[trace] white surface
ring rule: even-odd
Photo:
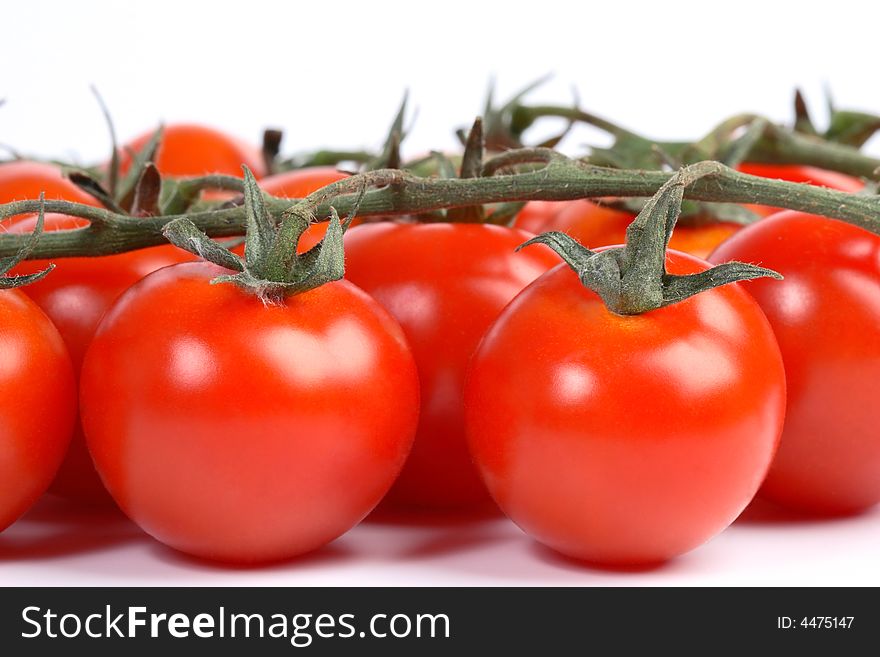
[[[577,3],[571,1],[418,3],[342,1],[314,3],[246,2],[30,2],[4,4],[0,60],[3,65],[0,141],[27,153],[94,160],[103,158],[109,148],[104,125],[87,85],[96,83],[113,112],[120,138],[127,139],[163,120],[203,120],[256,142],[266,125],[286,128],[285,153],[324,147],[376,146],[381,142],[406,86],[418,113],[406,151],[455,147],[452,128],[469,123],[481,109],[488,76],[496,74],[500,99],[551,70],[556,77],[531,97],[535,101],[568,102],[572,83],[579,87],[583,106],[637,130],[665,138],[696,137],[724,117],[740,111],[758,111],[777,120],[790,120],[792,86],[804,87],[820,119],[823,115],[822,86],[829,83],[840,106],[880,111],[880,99],[874,79],[880,4],[839,0],[833,3],[742,1],[722,8],[707,2]],[[574,564],[538,547],[504,519],[476,522],[435,521],[431,526],[367,522],[316,555],[266,569],[228,569],[190,560],[158,545],[120,517],[93,515],[45,503],[0,536],[0,584],[215,585],[516,585],[681,585],[880,585],[880,513],[829,522],[777,521],[739,522],[710,544],[661,568],[638,572],[601,571]],[[568,140],[569,150],[599,138],[585,129]]]
[[[489,77],[497,78],[497,98],[502,99],[551,71],[555,77],[529,98],[539,101],[570,102],[572,85],[578,88],[584,107],[644,133],[667,138],[693,138],[737,111],[758,111],[777,120],[791,120],[792,87],[803,86],[817,115],[824,115],[823,85],[828,82],[842,107],[880,110],[880,95],[871,81],[875,63],[880,4],[854,0],[829,2],[742,0],[722,8],[702,1],[576,2],[569,0],[415,3],[402,0],[312,2],[151,0],[147,2],[32,0],[4,4],[0,59],[4,64],[0,97],[8,100],[0,110],[0,141],[39,155],[76,155],[85,160],[103,159],[110,152],[104,124],[87,85],[98,86],[115,118],[121,140],[155,127],[160,120],[193,120],[211,123],[256,142],[267,125],[284,127],[286,152],[325,147],[376,146],[382,142],[406,88],[417,115],[406,151],[456,147],[452,128],[470,123],[481,110]],[[569,149],[597,139],[597,134],[585,129],[569,139]]]
[[[424,586],[651,586],[655,585],[730,586],[876,586],[880,585],[880,560],[876,557],[880,538],[880,509],[861,516],[830,521],[799,520],[765,507],[754,508],[713,541],[686,555],[661,566],[645,570],[606,570],[571,561],[535,543],[504,518],[439,518],[423,522],[402,518],[366,521],[322,550],[291,562],[258,568],[234,568],[191,559],[154,541],[117,512],[87,512],[46,497],[31,513],[0,535],[0,584],[8,586],[59,585],[106,586]]]

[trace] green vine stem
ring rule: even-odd
[[[18,275],[10,275],[9,273],[14,267],[27,258],[38,242],[43,233],[44,223],[44,209],[40,207],[33,232],[26,236],[26,240],[18,251],[11,256],[0,258],[0,290],[16,289],[37,281],[44,277],[54,269],[55,265],[51,263],[44,269],[35,273]],[[44,197],[41,192],[39,201],[42,207]]]
[[[765,124],[763,134],[751,144],[747,152],[741,154],[741,160],[758,163],[789,164],[807,165],[874,180],[880,180],[880,159],[866,155],[854,147],[844,143],[837,143],[812,135],[788,130],[757,115],[741,114],[726,120],[709,134],[717,136],[759,121]],[[517,136],[541,117],[556,117],[587,124],[607,132],[626,145],[627,150],[638,150],[643,157],[655,151],[654,160],[658,159],[657,154],[669,154],[682,160],[681,164],[688,164],[687,158],[683,157],[689,150],[702,158],[711,157],[718,159],[718,154],[702,152],[694,148],[701,142],[667,142],[650,140],[591,113],[572,107],[545,105],[526,106],[519,104],[512,113],[510,129]]]
[[[324,220],[330,216],[330,200],[341,217],[354,210],[361,189],[369,188],[358,205],[358,216],[422,213],[481,204],[536,200],[560,201],[594,197],[652,197],[674,174],[663,171],[628,170],[600,167],[566,157],[551,149],[512,150],[484,162],[482,177],[462,179],[422,178],[401,170],[379,170],[353,176],[330,185],[308,197],[315,208],[315,216]],[[168,223],[184,216],[197,228],[212,237],[242,235],[247,214],[244,207],[221,208],[185,214],[135,218],[99,208],[62,201],[44,201],[44,210],[89,219],[90,226],[45,234],[28,257],[41,258],[106,255],[166,243],[161,229]],[[880,197],[840,192],[814,186],[746,175],[716,162],[708,161],[694,165],[698,179],[684,191],[685,198],[710,202],[754,203],[793,209],[843,220],[880,234]],[[39,211],[40,201],[19,201],[0,206],[0,219]],[[0,257],[15,254],[29,240],[26,235],[0,234]],[[265,206],[276,222],[292,205],[291,200],[266,196]],[[527,170],[515,172],[523,164]]]

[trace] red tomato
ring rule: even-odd
[[[399,224],[384,222],[357,226],[346,235],[347,278],[370,293],[399,320],[411,346],[419,369],[422,409],[413,450],[387,500],[397,506],[445,508],[470,507],[492,504],[473,467],[465,444],[462,391],[467,363],[481,337],[506,304],[527,284],[559,261],[549,249],[537,248],[515,253],[514,249],[533,235],[524,231],[489,225],[465,224]]]
[[[55,259],[56,267],[51,274],[25,288],[26,294],[37,303],[57,327],[68,348],[75,371],[78,375],[85,352],[103,314],[123,291],[149,273],[161,267],[193,259],[190,254],[169,245],[154,247],[110,256]],[[54,493],[77,501],[89,503],[105,503],[109,500],[88,453],[79,423],[77,422],[68,453],[50,489]],[[85,224],[84,220],[62,215],[47,214],[45,218],[45,230],[50,231],[75,228]],[[12,271],[17,274],[32,273],[45,268],[49,261],[33,260],[21,264]],[[36,219],[31,217],[17,221],[8,230],[13,233],[31,233]]]
[[[311,167],[293,170],[268,176],[259,183],[262,190],[271,195],[283,198],[302,198],[330,184],[348,178],[349,174],[340,171],[333,167]]]
[[[626,229],[635,217],[635,214],[601,205],[586,199],[569,203],[553,218],[544,225],[542,231],[561,231],[567,233],[589,248],[621,244],[625,242]],[[704,258],[721,242],[739,229],[738,224],[719,222],[695,226],[691,226],[684,223],[677,225],[670,241],[670,248]]]
[[[514,223],[515,227],[537,234],[550,229],[544,228],[560,211],[575,202],[569,201],[556,202],[552,201],[531,201],[526,203],[522,209],[518,214]]]
[[[63,342],[56,329],[42,311],[22,293],[16,290],[1,290],[0,295],[0,532],[10,525],[45,492],[65,454],[71,435],[76,409],[76,388],[69,358]]]
[[[291,557],[322,546],[355,525],[378,503],[398,473],[409,450],[418,415],[418,382],[414,362],[399,326],[374,300],[348,282],[338,281],[292,297],[281,305],[269,306],[234,285],[209,282],[225,270],[202,262],[177,265],[153,273],[125,292],[105,316],[86,355],[81,378],[81,412],[89,447],[106,486],[122,509],[147,532],[169,546],[200,557],[237,562],[267,561]]]
[[[348,174],[339,171],[332,167],[311,167],[286,172],[269,176],[260,181],[260,187],[265,192],[276,197],[287,198],[302,198],[330,184],[346,178]],[[313,225],[302,235],[298,244],[297,252],[304,252],[314,246],[325,236],[329,222],[321,222]],[[355,218],[354,225],[361,222]]]
[[[850,192],[857,192],[863,189],[864,183],[859,179],[840,173],[807,166],[796,165],[776,164],[743,163],[737,167],[740,172],[766,178],[770,178],[799,183],[807,183],[836,190]],[[753,211],[764,216],[777,212],[779,208],[762,205],[746,205]]]
[[[0,164],[0,204],[21,200],[38,199],[42,191],[46,200],[65,200],[93,206],[99,205],[96,199],[80,189],[64,176],[59,167],[45,163],[21,160]],[[4,224],[14,219],[4,219]]]
[[[259,149],[247,143],[213,128],[195,124],[173,124],[165,126],[162,140],[157,155],[155,163],[162,175],[174,177],[197,176],[209,174],[222,174],[239,177],[243,176],[241,164],[246,164],[258,179],[265,174],[265,166]],[[120,151],[120,169],[124,174],[132,164],[128,149],[138,152],[149,142],[154,130],[140,135]]]
[[[585,288],[569,268],[562,264],[537,280],[514,299],[487,333],[471,363],[465,397],[467,427],[471,452],[494,499],[509,517],[536,540],[572,557],[600,563],[634,564],[663,561],[699,546],[729,525],[753,497],[770,463],[782,424],[785,401],[785,382],[781,357],[768,322],[750,296],[734,284],[717,288],[670,306],[636,316],[619,316],[608,311],[597,295]],[[704,261],[670,250],[666,261],[670,273],[685,274],[706,270]]]
[[[742,283],[764,309],[779,340],[788,379],[788,408],[780,447],[760,494],[781,504],[813,513],[844,514],[861,510],[880,502],[880,409],[876,398],[880,376],[880,236],[839,221],[796,212],[781,212],[747,228],[720,246],[710,258],[717,262],[733,259],[760,264],[780,272],[786,278],[772,286],[759,280]]]

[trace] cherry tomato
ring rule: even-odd
[[[110,256],[55,259],[56,268],[51,274],[25,288],[25,293],[38,304],[56,326],[67,346],[77,377],[86,350],[103,314],[123,291],[152,271],[168,265],[194,259],[190,254],[169,245],[149,248]],[[68,453],[49,491],[80,502],[97,504],[110,502],[87,451],[81,428],[77,421]],[[64,215],[48,214],[45,218],[45,231],[51,231],[81,227],[86,221]],[[49,261],[32,260],[21,264],[12,271],[17,274],[32,273],[45,268]],[[35,218],[20,219],[8,229],[13,233],[29,233],[34,229]]]
[[[561,210],[573,203],[572,201],[564,201],[560,202],[548,201],[531,201],[526,203],[522,209],[518,214],[514,223],[514,226],[535,234],[543,232],[547,230],[546,226]]]
[[[561,231],[567,233],[589,248],[621,244],[625,242],[626,229],[635,217],[635,214],[601,205],[586,199],[569,203],[554,217],[545,224],[542,231]],[[697,225],[688,225],[682,222],[677,225],[670,241],[670,248],[688,253],[700,257],[705,257],[721,242],[740,228],[736,223],[716,222]]]
[[[0,532],[10,525],[45,492],[65,454],[71,436],[76,410],[76,388],[71,364],[63,341],[46,315],[29,299],[18,290],[0,290]]]
[[[880,236],[836,220],[788,211],[761,220],[722,244],[710,258],[714,261],[736,260],[759,263],[780,272],[786,278],[774,285],[752,280],[743,284],[763,308],[779,340],[788,379],[788,408],[780,447],[760,494],[792,508],[818,514],[846,514],[880,503],[880,409],[876,398],[880,377]]]
[[[222,174],[241,177],[243,163],[249,167],[258,179],[265,174],[265,166],[259,149],[230,135],[206,126],[194,124],[172,124],[165,126],[155,163],[162,175],[176,177]],[[120,151],[120,170],[124,173],[131,165],[131,157],[128,151],[139,152],[149,141],[154,132],[150,131],[139,136]]]
[[[619,316],[608,311],[597,295],[586,289],[567,266],[561,265],[538,279],[515,298],[485,336],[471,363],[465,395],[467,429],[473,457],[492,495],[503,511],[532,537],[562,553],[591,562],[625,564],[659,562],[691,550],[725,529],[751,500],[769,466],[783,422],[785,383],[781,358],[771,328],[755,302],[737,285],[722,286],[641,316]],[[706,270],[707,264],[693,257],[670,250],[666,266],[671,273],[684,274]]]
[[[42,191],[46,200],[65,200],[93,206],[99,205],[95,198],[80,189],[62,174],[62,170],[58,167],[47,163],[19,160],[0,164],[0,204],[21,200],[38,199]],[[14,221],[14,218],[2,220],[4,224]]]
[[[799,183],[807,183],[836,190],[850,192],[858,192],[865,186],[861,180],[841,173],[807,166],[784,164],[743,163],[737,167],[740,172],[762,177],[770,178]],[[778,212],[779,208],[762,205],[746,205],[753,211],[764,216]]]
[[[201,557],[228,561],[253,562],[288,558],[320,547],[355,525],[378,503],[399,471],[410,448],[418,414],[418,380],[413,360],[400,327],[373,299],[346,281],[336,281],[269,306],[234,285],[210,283],[223,269],[200,261],[163,268],[131,287],[106,314],[87,353],[81,377],[81,411],[88,444],[104,483],[122,509],[147,532],[171,547]]]
[[[333,167],[310,167],[277,174],[264,178],[260,183],[260,187],[267,193],[277,197],[286,198],[302,198],[330,184],[346,178],[348,174],[339,171]],[[302,253],[314,246],[324,237],[329,223],[324,221],[313,225],[301,236],[297,250]],[[354,226],[361,222],[357,219],[354,219]]]
[[[462,391],[467,363],[481,337],[506,304],[527,284],[559,261],[549,249],[540,248],[514,253],[514,249],[533,235],[524,231],[488,225],[466,224],[400,224],[385,222],[360,225],[346,234],[347,278],[370,293],[398,319],[411,345],[419,371],[422,409],[413,451],[388,498],[390,504],[402,507],[442,508],[492,506],[488,495],[471,463],[466,444],[462,403]]]

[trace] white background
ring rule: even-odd
[[[804,88],[818,118],[824,117],[823,85],[829,84],[840,107],[880,111],[880,92],[876,83],[879,5],[866,2],[739,2],[722,6],[708,2],[441,2],[180,2],[30,2],[3,5],[2,67],[0,141],[22,152],[90,161],[103,158],[110,149],[104,125],[88,86],[96,84],[112,110],[122,140],[167,121],[190,120],[209,123],[256,142],[265,126],[285,128],[285,153],[324,147],[378,146],[407,87],[417,113],[406,151],[455,147],[452,128],[469,123],[481,109],[489,76],[496,75],[499,98],[552,71],[556,76],[531,97],[536,101],[568,102],[575,84],[584,107],[659,138],[692,138],[733,112],[752,111],[789,121],[793,86]],[[562,559],[539,547],[504,519],[437,518],[431,521],[367,522],[316,555],[264,569],[229,569],[193,561],[156,544],[119,516],[82,511],[49,500],[0,536],[0,584],[51,584],[558,585],[720,584],[729,585],[880,585],[880,513],[826,522],[799,521],[767,510],[754,511],[708,545],[657,569],[626,572],[591,569]],[[584,129],[567,142],[569,151],[600,140],[600,136]]]

